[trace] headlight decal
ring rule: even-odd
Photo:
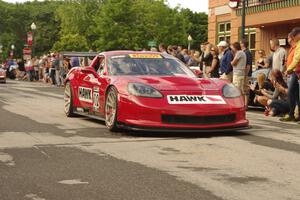
[[[128,87],[127,87],[129,94],[136,96],[146,97],[153,98],[162,98],[163,96],[159,91],[152,87],[148,85],[140,83],[128,83]]]

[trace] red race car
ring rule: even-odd
[[[114,131],[121,129],[156,131],[187,131],[192,132],[207,131],[224,131],[248,128],[248,121],[245,116],[246,113],[244,103],[240,93],[232,84],[216,79],[200,79],[187,67],[177,59],[167,54],[148,52],[124,51],[113,51],[101,53],[96,56],[88,67],[82,67],[72,68],[66,77],[64,97],[65,103],[65,112],[68,117],[79,114],[99,119],[104,120],[108,129]]]

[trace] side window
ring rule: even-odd
[[[99,57],[99,61],[98,59],[99,63],[98,61],[99,66],[97,70],[98,75],[101,75],[99,76],[103,75],[105,68],[105,57],[101,57],[103,56]]]

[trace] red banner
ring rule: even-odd
[[[33,33],[32,32],[28,32],[27,35],[27,44],[30,46],[32,46],[33,40]]]

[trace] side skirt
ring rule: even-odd
[[[86,117],[102,121],[106,121],[105,120],[104,116],[97,112],[90,112],[86,109],[80,108],[75,108],[74,111],[75,114]]]

